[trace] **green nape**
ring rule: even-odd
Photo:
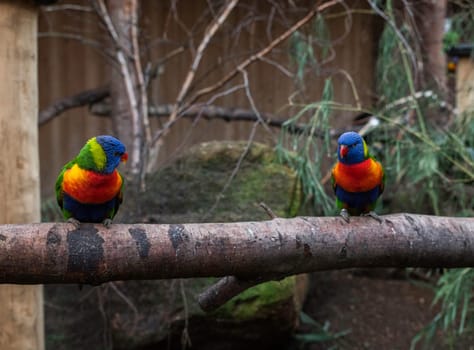
[[[82,147],[82,148],[79,153],[74,160],[74,162],[78,164],[79,167],[83,169],[97,171],[99,170],[94,159],[91,142],[95,141],[95,137],[91,139]]]

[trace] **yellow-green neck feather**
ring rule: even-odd
[[[88,170],[96,171],[101,172],[106,167],[107,159],[106,155],[101,145],[97,141],[95,137],[89,139],[86,144],[81,150],[76,158],[76,162],[80,168]]]
[[[90,150],[95,165],[99,171],[103,170],[106,164],[107,159],[104,151],[100,144],[97,142],[95,138],[93,138],[88,142],[90,146]]]

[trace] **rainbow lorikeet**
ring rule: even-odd
[[[332,170],[333,187],[336,197],[336,204],[341,211],[340,215],[349,223],[349,215],[368,215],[380,222],[382,221],[374,211],[377,199],[382,193],[384,189],[384,171],[382,165],[369,154],[367,145],[361,136],[355,132],[346,132],[339,137],[337,154],[338,160]]]
[[[120,173],[116,169],[121,161],[126,161],[128,157],[125,147],[122,142],[111,136],[103,135],[90,138],[76,157],[65,165],[58,176],[55,188],[57,201],[65,218],[79,228],[79,222],[104,223],[105,227],[109,227],[122,201],[123,179]]]

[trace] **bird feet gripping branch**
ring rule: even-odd
[[[108,229],[111,227],[112,223],[112,219],[108,218],[107,218],[102,221],[104,222],[102,222],[104,226]]]
[[[380,225],[383,221],[383,219],[377,214],[373,211],[369,211],[371,212],[363,213],[362,212],[361,216],[368,216],[374,219],[380,223]],[[350,223],[350,216],[347,210],[348,209],[342,209],[340,213],[340,216],[348,223]]]
[[[77,230],[80,229],[80,225],[81,225],[80,221],[72,217],[71,217],[67,219],[67,222],[72,224]]]
[[[350,216],[347,210],[348,209],[342,209],[340,212],[340,216],[348,223],[350,223]]]
[[[370,211],[367,213],[361,214],[364,216],[369,216],[376,220],[377,221],[381,224],[382,224],[383,220],[379,215],[374,212],[376,211]]]

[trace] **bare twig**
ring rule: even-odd
[[[94,11],[92,7],[72,4],[64,4],[60,5],[52,5],[44,6],[40,9],[45,12],[66,11],[90,12]]]
[[[258,122],[263,126],[270,135],[272,135],[276,143],[275,135],[274,137],[272,130],[269,127],[265,122],[262,117],[256,106],[250,90],[248,75],[245,69],[241,71],[244,79],[244,84],[246,96],[250,104],[252,110],[257,118]]]
[[[237,4],[238,0],[229,0],[220,12],[218,16],[214,18],[214,19],[206,30],[203,38],[197,50],[193,61],[183,84],[179,93],[168,121],[164,126],[162,131],[156,134],[152,142],[152,146],[158,141],[159,137],[164,136],[169,128],[174,122],[177,117],[180,108],[184,98],[188,92],[204,53],[210,41],[215,34],[225,21],[233,9]]]
[[[134,320],[132,328],[131,326],[131,330],[132,332],[135,330],[138,323],[139,317],[139,312],[137,308],[131,300],[116,286],[116,283],[112,282],[108,284],[112,289],[128,306],[132,311],[134,315]]]
[[[328,1],[318,6],[316,6],[304,17],[264,48],[257,53],[248,58],[239,64],[236,68],[215,84],[198,91],[188,99],[187,104],[192,104],[201,97],[210,93],[220,88],[233,78],[240,72],[245,69],[251,64],[257,60],[259,60],[266,55],[300,28],[307,23],[318,13],[341,2],[341,0],[335,0],[331,1]]]
[[[183,303],[184,313],[184,320],[185,322],[181,338],[181,345],[182,349],[187,349],[187,348],[192,346],[191,339],[189,335],[189,313],[188,302],[187,298],[183,281],[183,279],[180,279],[179,282],[181,295]]]
[[[278,218],[278,217],[269,206],[267,206],[264,202],[260,202],[259,204],[260,208],[261,206],[269,216],[272,219]]]
[[[169,129],[175,122],[181,110],[186,108],[194,103],[201,97],[219,89],[236,76],[240,72],[244,71],[248,66],[257,60],[259,60],[288,38],[292,34],[308,22],[318,13],[341,2],[341,0],[333,0],[314,7],[309,13],[281,35],[260,51],[245,60],[218,82],[206,88],[199,90],[186,101],[184,101],[195,75],[196,70],[201,58],[200,52],[204,50],[208,44],[210,39],[221,24],[217,21],[212,24],[207,30],[203,40],[197,51],[196,57],[192,64],[184,83],[179,94],[173,109],[167,122],[154,136],[152,142],[152,147],[154,147],[160,138],[166,134]],[[224,16],[227,6],[217,18],[225,19]],[[228,3],[229,8],[233,3],[232,1]]]
[[[227,190],[231,184],[238,172],[244,159],[247,155],[254,140],[255,135],[257,128],[257,126],[261,123],[258,121],[254,123],[245,148],[241,154],[231,174],[228,178],[221,191],[216,197],[216,199],[214,203],[207,213],[203,216],[206,218],[210,216],[217,207],[223,197],[223,195]]]

